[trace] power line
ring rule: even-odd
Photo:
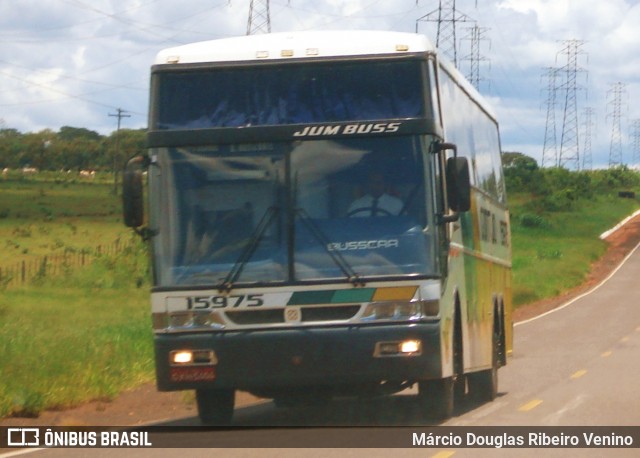
[[[577,78],[578,73],[586,71],[578,65],[579,56],[584,54],[581,49],[585,42],[573,39],[564,41],[564,48],[558,53],[567,56],[567,63],[559,70],[565,74],[565,78],[562,88],[565,94],[565,98],[561,142],[558,162],[558,166],[572,168],[579,171],[580,165],[578,117],[577,102],[577,93],[578,89]]]
[[[593,166],[592,151],[592,139],[595,125],[594,120],[595,113],[593,107],[585,107],[583,113],[584,123],[583,121],[584,131],[584,138],[582,158],[582,170],[591,170]]]
[[[251,0],[250,3],[246,35],[251,35],[263,33],[271,33],[270,8],[270,4],[269,0]]]
[[[626,93],[626,86],[623,82],[611,83],[611,89],[607,92],[610,99],[609,105],[612,107],[612,111],[610,112],[608,117],[612,119],[612,125],[609,158],[609,167],[614,167],[623,165],[622,142],[622,134],[621,123],[623,98]]]
[[[490,28],[480,27],[476,24],[472,27],[467,28],[468,34],[461,40],[470,41],[470,52],[462,58],[462,61],[469,62],[469,71],[466,76],[471,83],[479,92],[480,88],[480,81],[484,79],[480,75],[480,64],[483,62],[487,62],[490,60],[481,54],[481,43],[485,41],[490,41],[485,37]]]
[[[439,8],[419,18],[416,22],[416,32],[418,32],[420,22],[433,22],[437,23],[436,43],[436,47],[453,62],[456,67],[458,67],[457,48],[457,24],[460,22],[475,22],[475,20],[460,11],[456,9],[456,4],[455,0],[439,0]]]
[[[550,166],[558,166],[558,161],[556,119],[555,115],[557,103],[556,101],[558,88],[557,81],[559,69],[555,67],[547,67],[543,75],[547,80],[547,89],[546,87],[547,98],[545,103],[547,110],[543,148],[541,167]]]
[[[0,75],[9,78],[22,82],[35,87],[39,87],[45,89],[54,93],[60,94],[68,98],[76,99],[87,103],[111,109],[114,108],[113,106],[108,104],[86,98],[82,95],[77,95],[66,92],[55,88],[49,85],[45,84],[39,83],[4,72],[0,70]],[[21,103],[19,104],[0,105],[1,106],[21,105],[27,103]]]
[[[633,163],[636,168],[640,168],[640,119],[632,119],[631,122],[631,136],[633,156]]]

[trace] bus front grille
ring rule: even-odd
[[[348,306],[332,306],[310,307],[304,307],[300,309],[300,322],[306,323],[313,322],[347,321],[355,317],[360,309],[360,305],[352,305]],[[285,316],[286,309],[270,309],[267,310],[229,311],[225,313],[228,320],[237,325],[263,325],[286,323]]]

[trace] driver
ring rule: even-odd
[[[403,207],[402,201],[386,192],[386,186],[384,173],[377,171],[369,173],[366,186],[367,192],[368,193],[352,202],[348,210],[348,216],[355,217],[370,217],[398,215]]]

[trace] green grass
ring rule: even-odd
[[[527,211],[531,204],[531,196],[523,194],[511,194],[510,198],[513,245],[513,302],[517,306],[557,295],[581,284],[590,270],[591,264],[603,255],[606,250],[606,242],[600,240],[598,236],[640,207],[637,200],[623,199],[613,196],[599,196],[590,200],[580,200],[571,212],[548,212],[541,214],[533,214]]]
[[[150,324],[146,251],[138,238],[121,224],[120,198],[113,194],[113,184],[102,180],[69,179],[63,174],[48,173],[26,178],[0,179],[0,247],[3,251],[0,268],[11,267],[17,263],[68,252],[95,251],[97,246],[110,246],[117,238],[129,246],[117,255],[98,255],[88,267],[64,270],[58,276],[37,278],[22,286],[0,289],[0,417],[11,415],[36,416],[44,409],[64,408],[93,399],[110,399],[124,390],[153,379],[152,333]]]
[[[144,280],[146,256],[142,247],[135,245],[116,258],[104,256],[82,271],[62,278],[43,280],[40,284],[26,288],[6,290],[0,296],[0,417],[9,415],[36,416],[43,409],[65,408],[92,399],[111,399],[124,390],[153,379],[153,354],[148,302],[148,283]]]
[[[28,261],[66,252],[77,252],[95,249],[99,245],[109,245],[119,238],[126,237],[129,231],[122,225],[121,218],[120,202],[113,193],[113,186],[107,183],[84,180],[65,181],[61,178],[0,179],[0,248],[4,252],[0,262],[0,268],[12,267],[23,261]]]

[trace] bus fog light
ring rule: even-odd
[[[194,359],[194,353],[190,350],[182,350],[178,351],[172,351],[170,354],[170,360],[171,364],[188,364],[192,363]]]
[[[396,356],[396,357],[419,356],[422,352],[422,348],[421,341],[416,339],[410,339],[410,340],[390,342],[377,342],[374,351],[374,357],[391,357]]]
[[[177,350],[170,352],[169,356],[170,364],[174,366],[197,365],[216,365],[218,361],[214,351],[210,350]]]
[[[420,353],[421,351],[421,341],[419,340],[409,340],[407,341],[403,341],[400,345],[400,352],[403,353]]]

